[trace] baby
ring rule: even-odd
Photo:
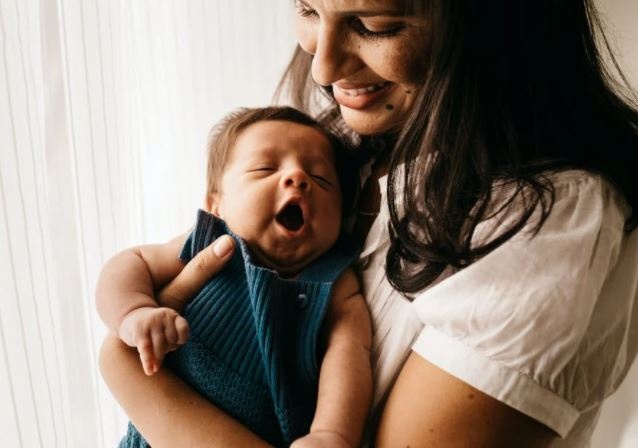
[[[97,291],[98,310],[110,329],[129,345],[138,349],[144,370],[149,376],[157,371],[167,351],[166,362],[184,381],[268,442],[278,446],[311,447],[357,447],[370,402],[372,385],[369,353],[371,334],[368,312],[355,275],[349,267],[357,252],[341,235],[343,208],[349,201],[348,186],[357,179],[345,169],[345,151],[340,142],[309,117],[290,107],[243,109],[227,117],[214,131],[209,146],[207,211],[200,210],[192,233],[166,244],[132,248],[113,257],[102,270]],[[230,243],[222,238],[233,238],[237,247],[230,262],[188,304],[177,302],[157,304],[153,293],[178,274],[186,262],[222,235],[216,246]],[[149,446],[131,424],[120,447]]]

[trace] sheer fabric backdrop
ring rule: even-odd
[[[126,420],[98,376],[95,357],[105,329],[94,312],[93,293],[100,266],[113,253],[132,244],[164,241],[188,229],[203,198],[206,137],[209,127],[233,107],[267,105],[295,43],[291,24],[293,7],[288,0],[0,0],[0,447],[113,447],[123,433]],[[638,369],[635,365],[621,392],[609,401],[593,446],[635,446],[638,439]],[[601,0],[615,26],[623,63],[635,80],[638,76],[638,4],[632,0]]]
[[[2,157],[0,177],[0,447],[113,447],[123,432],[125,420],[100,380],[96,368],[96,352],[106,331],[94,312],[93,293],[101,264],[118,250],[142,242],[161,242],[188,230],[204,198],[205,144],[208,128],[233,107],[267,104],[294,45],[290,1],[134,0],[0,0],[0,149]]]

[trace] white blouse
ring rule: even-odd
[[[623,234],[623,225],[631,209],[609,183],[600,177],[586,172],[573,170],[554,175],[555,195],[554,207],[538,234],[531,238],[530,232],[521,232],[492,252],[463,270],[447,273],[435,284],[409,300],[392,289],[385,276],[385,257],[389,244],[387,227],[389,218],[386,202],[386,178],[381,178],[382,208],[369,233],[359,263],[365,296],[368,302],[373,324],[373,365],[375,380],[374,407],[382,402],[411,350],[466,383],[548,426],[560,436],[552,447],[587,447],[603,400],[617,389],[627,372],[638,351],[638,230]],[[475,242],[508,224],[506,219],[495,218],[476,227]]]

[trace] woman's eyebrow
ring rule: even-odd
[[[371,10],[369,8],[365,10],[342,10],[338,11],[338,14],[343,15],[349,15],[363,17],[386,16],[400,17],[404,16],[409,15],[409,12],[402,8],[388,8],[380,5],[379,9],[375,9]],[[296,0],[296,2],[304,7],[311,9],[315,8],[306,1],[302,0]]]

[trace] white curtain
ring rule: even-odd
[[[126,420],[97,375],[96,354],[105,329],[94,312],[93,293],[100,266],[115,251],[137,243],[164,241],[188,229],[204,196],[204,145],[209,127],[233,107],[267,105],[294,45],[290,0],[0,0],[0,447],[113,447],[123,433]],[[638,439],[638,373],[637,368],[608,407],[594,446],[636,446]],[[638,73],[636,1],[607,1],[610,19],[619,29],[625,66]]]
[[[0,0],[0,255],[0,447],[112,447],[123,433],[125,420],[100,380],[96,367],[96,352],[106,331],[94,312],[93,293],[100,266],[113,252],[133,244],[163,241],[188,229],[202,203],[205,186],[205,144],[208,128],[233,107],[267,105],[294,45],[290,1],[136,0]]]

